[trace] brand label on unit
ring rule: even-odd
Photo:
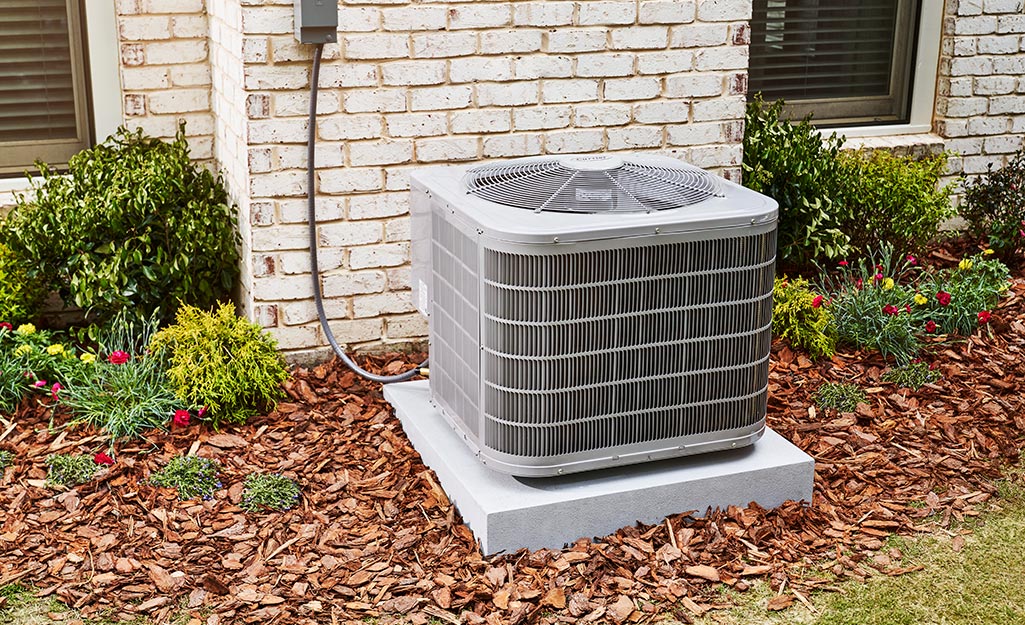
[[[611,201],[613,196],[612,190],[608,189],[581,189],[579,188],[575,190],[575,197],[577,201],[588,202]]]

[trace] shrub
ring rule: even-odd
[[[914,361],[902,366],[891,368],[882,375],[882,381],[892,383],[900,387],[915,389],[916,390],[926,384],[936,382],[942,377],[939,371],[933,369],[926,363],[922,361]]]
[[[192,455],[173,457],[164,468],[150,477],[150,482],[156,486],[177,488],[179,500],[185,500],[197,497],[205,499],[210,499],[215,491],[223,486],[216,476],[221,468],[219,463],[213,460]]]
[[[48,472],[46,480],[47,485],[54,486],[58,485],[65,486],[72,486],[86,483],[91,480],[98,471],[100,467],[91,456],[85,455],[58,454],[48,456],[45,461],[48,467]]]
[[[125,308],[147,317],[154,312],[162,319],[171,319],[179,301],[208,307],[227,294],[238,274],[234,209],[229,206],[223,183],[204,168],[190,162],[182,124],[174,141],[167,143],[123,128],[104,142],[71,157],[66,176],[40,163],[38,178],[32,178],[32,199],[22,195],[0,231],[0,240],[25,264],[28,277],[58,291],[65,301],[84,308],[102,320]]]
[[[843,152],[838,157],[837,177],[833,184],[833,202],[842,205],[843,231],[849,234],[853,249],[862,252],[878,247],[883,242],[890,244],[899,252],[918,251],[936,236],[942,223],[955,214],[950,200],[955,184],[938,187],[939,180],[945,173],[947,158],[946,154],[918,159],[905,156],[896,156],[885,150],[866,152]]]
[[[298,501],[300,497],[300,490],[293,480],[281,475],[273,474],[251,474],[245,479],[243,495],[239,507],[250,512],[266,509],[282,511],[292,508]]]
[[[28,269],[23,262],[14,255],[7,246],[0,244],[0,321],[5,321],[15,326],[35,320],[41,309],[47,293],[45,284],[37,278],[30,278]]]
[[[844,219],[838,213],[839,206],[833,204],[831,185],[836,176],[837,159],[843,140],[834,134],[823,139],[807,118],[796,124],[780,119],[783,100],[767,106],[759,94],[747,106],[742,168],[744,186],[774,198],[779,204],[778,246],[780,259],[789,263],[803,264],[817,257],[840,258],[850,251],[849,236],[843,230]]]
[[[965,191],[959,214],[967,221],[972,234],[987,238],[990,247],[1004,260],[1009,260],[1020,252],[1025,251],[1025,148],[1016,153],[1006,166],[996,171],[990,165],[986,176],[980,177],[965,185]]]
[[[920,288],[918,301],[923,303],[915,309],[915,316],[921,325],[933,321],[936,325],[935,332],[946,333],[971,334],[982,321],[979,316],[980,311],[987,313],[999,302],[1000,296],[1008,290],[1010,273],[1005,264],[982,253],[961,260],[958,266],[938,272],[923,280]]]
[[[274,339],[257,325],[237,316],[232,305],[223,304],[211,314],[187,305],[178,311],[175,324],[160,331],[151,342],[150,349],[155,354],[167,354],[170,364],[167,375],[179,398],[189,406],[206,406],[205,417],[217,428],[226,423],[243,423],[259,409],[271,409],[282,393],[280,385],[288,378],[283,359],[277,351]]]
[[[805,350],[815,359],[833,356],[836,348],[836,332],[832,316],[827,307],[823,305],[825,299],[811,291],[808,282],[802,278],[789,280],[776,278],[774,285],[772,322],[774,334],[788,340],[794,348]]]
[[[840,412],[852,412],[856,409],[857,404],[866,402],[867,397],[864,391],[854,384],[848,383],[823,383],[814,396],[815,403],[822,409],[834,409]]]
[[[14,456],[13,452],[6,450],[0,450],[0,474],[2,474],[5,469],[9,467],[13,464]]]

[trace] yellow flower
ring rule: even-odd
[[[990,255],[994,254],[994,250],[990,248],[988,248],[983,251],[984,256],[985,255]]]
[[[894,288],[895,284],[894,280],[890,277],[886,277],[882,282],[882,286],[883,290],[889,290]]]
[[[32,334],[36,332],[36,328],[33,324],[27,323],[29,324],[23,324],[18,327],[16,331],[18,334],[27,335]]]
[[[80,355],[81,361],[88,364],[93,364],[96,360],[95,354],[85,352]]]
[[[927,304],[929,299],[920,293],[916,293],[913,299],[914,303],[919,306]]]
[[[973,265],[973,261],[967,258],[960,261],[958,266],[960,270],[966,271],[971,269]]]
[[[52,344],[46,348],[47,354],[51,355],[55,355],[64,354],[65,350],[62,344]]]
[[[14,351],[15,356],[22,356],[32,352],[34,348],[30,345],[19,345]]]

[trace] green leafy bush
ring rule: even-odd
[[[205,417],[217,428],[226,423],[243,423],[259,409],[270,409],[282,395],[281,384],[288,376],[283,359],[276,349],[275,340],[257,325],[237,316],[232,306],[224,304],[211,314],[190,306],[183,306],[178,312],[175,324],[160,331],[151,342],[150,349],[155,354],[167,354],[170,364],[167,374],[179,398],[189,406],[206,406]]]
[[[815,359],[833,356],[836,348],[836,331],[831,314],[824,304],[824,297],[811,291],[809,283],[803,277],[790,280],[785,278],[775,280],[773,294],[773,310],[772,321],[774,334],[788,340],[794,348],[805,350]]]
[[[814,395],[814,401],[821,409],[834,409],[840,412],[853,412],[859,403],[867,402],[867,397],[864,391],[854,384],[848,383],[823,383]]]
[[[853,249],[863,252],[872,249],[885,242],[901,252],[921,250],[938,233],[940,225],[955,214],[950,200],[955,184],[939,187],[939,180],[945,173],[947,161],[946,154],[918,159],[906,156],[896,156],[884,149],[867,152],[841,152],[838,157],[837,177],[832,184],[833,201],[841,206],[843,231],[849,234]]]
[[[55,454],[47,457],[45,461],[48,467],[46,483],[51,486],[59,485],[64,486],[72,486],[85,483],[91,480],[100,469],[100,465],[96,463],[93,457],[87,455]]]
[[[921,282],[918,301],[922,304],[914,309],[916,318],[923,326],[931,321],[937,325],[932,332],[945,333],[972,334],[978,325],[986,323],[989,313],[1009,287],[1009,270],[1003,263],[984,254],[977,254],[961,260],[958,266],[932,274]],[[981,319],[979,313],[985,313]]]
[[[14,255],[7,246],[0,244],[0,321],[4,321],[16,326],[23,323],[34,321],[41,309],[47,293],[46,286],[39,278],[30,278],[28,269],[23,262]]]
[[[183,124],[173,142],[167,143],[123,128],[103,143],[71,157],[66,175],[41,164],[38,177],[31,179],[33,193],[21,197],[0,231],[0,239],[24,265],[28,276],[59,292],[65,302],[80,306],[102,320],[125,308],[147,317],[155,312],[162,319],[170,319],[180,302],[208,307],[227,294],[238,274],[234,209],[230,207],[223,184],[211,172],[190,162]]]
[[[942,377],[939,371],[933,369],[926,363],[922,361],[913,361],[905,365],[892,368],[885,372],[882,376],[882,380],[905,388],[918,389],[926,384],[936,382]]]
[[[242,498],[239,507],[252,513],[261,509],[284,510],[292,508],[298,501],[300,497],[300,490],[293,480],[281,475],[273,474],[251,474],[245,480]]]
[[[0,474],[2,474],[5,469],[9,467],[13,464],[14,456],[13,452],[6,450],[0,450]]]
[[[221,468],[220,464],[213,460],[192,455],[186,455],[173,457],[165,467],[150,477],[150,482],[156,486],[176,488],[180,501],[198,497],[205,499],[210,499],[215,491],[223,486],[216,476]]]
[[[990,163],[988,174],[965,185],[965,193],[960,208],[960,214],[967,222],[973,234],[987,238],[990,246],[1002,259],[1009,260],[1025,250],[1025,149],[1019,151],[1005,167],[994,172]]]
[[[769,196],[779,203],[779,222],[778,245],[780,261],[802,265],[817,257],[840,258],[850,252],[849,236],[842,228],[846,220],[838,212],[839,206],[834,206],[832,184],[836,177],[837,160],[843,140],[834,134],[823,139],[807,118],[795,124],[780,118],[783,100],[766,105],[759,94],[747,106],[742,168],[744,186]]]

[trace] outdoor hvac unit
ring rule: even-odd
[[[569,155],[525,158],[474,167],[436,167],[412,174],[413,284],[416,307],[429,318],[431,399],[486,466],[518,476],[548,476],[750,445],[762,435],[765,421],[775,252],[777,205],[773,200],[672,158],[652,155]]]

